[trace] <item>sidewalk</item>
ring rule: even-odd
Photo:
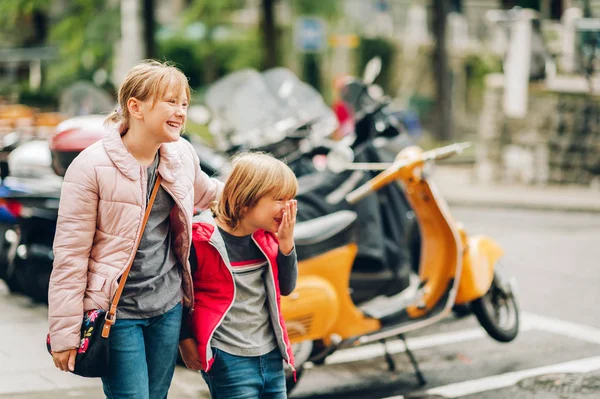
[[[57,370],[46,350],[45,339],[48,328],[47,319],[47,307],[43,305],[34,305],[26,296],[10,295],[4,283],[0,279],[0,314],[2,318],[0,325],[0,399],[56,399],[68,397],[84,397],[88,399],[104,399],[100,379],[83,378]],[[169,398],[174,399],[196,399],[209,398],[207,387],[201,376],[182,367],[177,367]]]
[[[465,206],[499,208],[528,209],[563,211],[592,212],[600,212],[600,191],[582,187],[564,186],[550,186],[542,187],[522,185],[483,184],[473,182],[471,167],[448,165],[436,165],[433,172],[432,179],[447,202],[452,206]]]

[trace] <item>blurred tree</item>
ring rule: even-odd
[[[79,79],[91,79],[98,69],[111,70],[113,43],[119,36],[118,0],[72,0],[60,2],[56,0],[2,0],[0,4],[0,25],[5,31],[18,38],[10,41],[12,47],[29,46],[56,45],[59,50],[59,58],[50,64],[44,75],[44,85],[59,88]]]
[[[15,40],[14,34],[17,33],[17,40],[13,43],[17,46],[23,46],[27,47],[44,45],[48,35],[48,14],[51,4],[51,0],[17,0],[7,1],[0,1],[0,25],[8,32],[12,32],[11,39]],[[22,29],[23,23],[27,25],[30,29]],[[15,29],[20,26],[21,29]]]
[[[155,38],[156,26],[156,4],[155,0],[143,0],[143,23],[144,29],[145,55],[146,58],[156,58],[156,53],[157,47]]]
[[[71,0],[66,2],[60,19],[51,29],[49,42],[58,44],[60,51],[60,57],[48,70],[48,80],[52,85],[61,86],[79,79],[92,80],[94,73],[100,69],[110,72],[113,66],[112,64],[114,44],[120,37],[120,23],[118,2],[107,0]]]
[[[218,76],[218,68],[216,55],[215,34],[216,29],[222,25],[229,25],[231,22],[231,16],[233,12],[242,8],[245,4],[245,0],[191,0],[188,7],[184,13],[188,23],[200,21],[204,24],[206,31],[201,43],[206,52],[203,69],[204,73],[204,81],[207,83],[213,82]]]
[[[337,1],[311,0],[292,0],[296,16],[308,15],[313,16],[318,16],[322,17],[330,22],[334,21],[340,14],[342,5]],[[303,70],[303,80],[310,84],[318,90],[321,91],[322,82],[321,69],[322,58],[320,54],[316,53],[305,53],[302,60]]]
[[[265,58],[264,63],[265,70],[277,66],[277,31],[274,7],[276,0],[262,0],[261,4],[262,6],[262,10],[261,27]]]
[[[396,55],[396,49],[393,41],[382,37],[369,38],[365,37],[361,37],[358,49],[358,60],[355,71],[357,76],[362,76],[364,70],[368,62],[373,58],[379,56],[382,62],[382,68],[380,73],[375,82],[383,88],[384,92],[394,92],[393,82],[395,71],[395,64],[394,60]]]
[[[327,19],[334,19],[340,15],[342,5],[341,5],[339,1],[310,0],[294,0],[294,7],[299,15],[315,15],[323,17]]]
[[[447,22],[447,18],[450,11],[449,3],[445,0],[433,0],[434,20],[434,30],[436,41],[434,59],[434,67],[436,80],[437,98],[437,124],[435,134],[437,139],[442,140],[451,140],[453,137],[453,124],[452,103],[451,74],[447,50],[447,34],[446,30]]]

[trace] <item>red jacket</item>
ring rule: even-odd
[[[230,264],[226,251],[225,244],[210,212],[206,212],[200,216],[200,220],[192,225],[192,242],[196,254],[198,267],[193,276],[194,296],[194,308],[189,317],[189,322],[193,333],[198,343],[198,349],[203,370],[208,372],[214,361],[210,343],[214,333],[232,306],[235,298],[235,286]],[[293,370],[294,358],[281,310],[277,258],[279,244],[274,234],[259,229],[251,237],[265,255],[270,266],[267,281],[267,293],[275,294],[266,297],[276,297],[276,303],[269,302],[269,309],[272,323],[279,349],[283,358]]]

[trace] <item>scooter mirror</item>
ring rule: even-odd
[[[278,96],[283,99],[284,99],[288,98],[291,94],[292,93],[294,84],[291,80],[287,80],[283,82],[278,91]]]
[[[326,165],[328,169],[333,172],[337,174],[345,171],[354,160],[354,155],[353,151],[349,146],[341,145],[337,145],[328,152]]]
[[[374,57],[368,62],[365,68],[363,79],[364,83],[368,85],[372,84],[379,75],[381,71],[382,66],[381,57]]]

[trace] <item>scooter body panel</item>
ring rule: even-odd
[[[496,264],[503,254],[503,251],[499,244],[489,237],[485,236],[474,236],[468,238],[468,246],[463,258],[463,270],[456,299],[456,304],[465,304],[484,296],[488,291],[491,286],[494,276],[494,269]]]
[[[289,339],[292,344],[308,340],[314,340],[321,339],[326,336],[333,326],[338,317],[340,306],[339,297],[334,288],[328,281],[321,277],[315,276],[299,276],[294,292],[290,295],[281,298],[281,305],[283,314],[285,318]]]
[[[422,318],[432,311],[454,283],[456,276],[460,274],[462,247],[460,236],[444,201],[437,193],[433,185],[425,180],[418,180],[411,176],[403,180],[407,188],[407,197],[417,217],[422,236],[422,253],[419,270],[419,276],[422,282],[422,295],[419,302],[407,308],[408,315],[414,319]]]
[[[349,290],[350,273],[357,253],[357,246],[354,242],[306,260],[299,262],[298,268],[299,272],[299,281],[306,281],[307,285],[312,284],[317,287],[316,278],[326,283],[335,291],[337,309],[332,314],[329,306],[319,306],[312,309],[317,319],[330,319],[331,326],[327,329],[322,328],[323,333],[318,338],[314,332],[306,336],[295,336],[293,341],[298,342],[309,339],[322,339],[327,345],[333,333],[343,339],[372,332],[378,330],[381,324],[378,320],[365,316],[352,301]],[[293,321],[293,316],[297,313],[291,309],[299,305],[301,298],[294,302],[291,297],[283,309],[283,314],[287,324]],[[315,280],[303,280],[307,277],[311,277]],[[295,291],[299,291],[299,283]],[[303,299],[308,300],[304,294]],[[320,299],[326,298],[323,295]]]

